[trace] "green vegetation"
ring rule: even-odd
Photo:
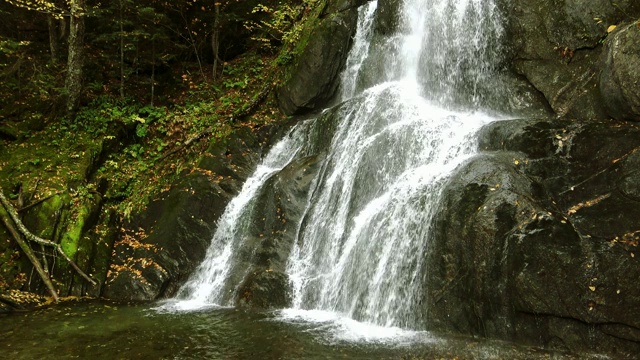
[[[25,225],[35,233],[59,243],[71,258],[89,258],[81,252],[99,251],[103,256],[109,253],[118,224],[143,211],[150,201],[166,190],[179,178],[195,169],[209,146],[225,144],[227,138],[240,128],[256,129],[283,118],[272,94],[247,117],[243,117],[250,105],[261,93],[278,85],[300,50],[307,26],[325,4],[320,0],[304,0],[289,2],[271,1],[167,2],[122,0],[104,3],[68,1],[65,6],[81,5],[83,10],[76,13],[75,21],[82,21],[86,29],[80,38],[71,39],[69,29],[70,8],[55,6],[55,2],[18,0],[0,3],[0,101],[0,186],[25,217]],[[29,268],[4,228],[0,227],[0,288],[28,286],[25,273]],[[78,41],[82,41],[82,88],[76,109],[69,111],[71,69],[67,63]],[[48,266],[55,277],[55,267],[67,265],[54,260]],[[204,132],[208,141],[188,142]],[[109,265],[105,259],[95,259],[94,264]],[[91,238],[97,250],[85,242]]]

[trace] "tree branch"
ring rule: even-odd
[[[23,239],[19,232],[16,229],[8,218],[3,214],[5,213],[0,212],[0,216],[2,219],[5,225],[27,257],[33,265],[39,275],[52,296],[55,302],[57,303],[59,299],[57,292],[50,279],[48,275],[44,270],[41,265],[33,251],[29,246]],[[2,199],[4,199],[4,196],[0,190],[0,194],[2,194]],[[9,213],[9,210],[6,212]]]
[[[73,267],[76,272],[90,283],[95,286],[96,282],[83,272],[64,252],[60,245],[52,241],[41,238],[31,233],[24,225],[20,219],[16,211],[7,199],[0,188],[0,201],[15,224],[20,233],[28,240],[45,246],[53,247],[59,254],[63,256],[68,263]],[[8,221],[3,217],[4,222],[10,227]]]

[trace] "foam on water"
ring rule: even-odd
[[[416,331],[408,330],[396,327],[385,327],[370,323],[356,321],[344,315],[329,311],[317,310],[286,309],[277,312],[276,320],[285,322],[304,327],[306,331],[320,333],[325,341],[334,343],[339,342],[364,343],[376,343],[400,345],[406,344],[425,343],[440,341],[433,337],[426,331]]]

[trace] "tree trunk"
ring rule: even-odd
[[[150,104],[153,108],[154,104],[155,86],[155,63],[156,57],[155,59],[156,53],[156,49],[155,38],[156,37],[152,36],[152,63],[151,84],[151,97]]]
[[[52,15],[47,15],[47,19],[49,36],[49,40],[51,60],[52,63],[57,63],[59,51],[59,42],[58,31],[56,21]]]
[[[71,0],[70,5],[70,26],[68,50],[67,74],[65,84],[65,88],[67,92],[66,111],[70,119],[73,119],[78,106],[82,88],[83,74],[84,52],[85,15],[85,0]]]
[[[68,25],[67,21],[65,17],[62,17],[59,21],[59,27],[58,25],[59,31],[59,40],[63,42],[67,40],[68,35],[67,31]]]
[[[120,35],[119,33],[120,39],[120,97],[124,99],[124,22],[123,18],[124,4],[123,0],[120,0],[119,14],[120,20],[119,18],[120,26]]]
[[[220,4],[215,2],[215,14],[213,27],[211,44],[212,46],[214,59],[213,66],[212,77],[213,81],[217,81],[217,71],[219,56],[219,40],[220,26],[219,22],[220,8]]]

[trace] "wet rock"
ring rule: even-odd
[[[266,128],[263,132],[255,134],[246,129],[238,129],[225,145],[214,141],[200,162],[200,167],[180,180],[167,192],[162,194],[143,212],[133,216],[132,220],[123,227],[113,251],[112,262],[103,294],[106,298],[122,300],[150,300],[173,295],[204,257],[216,228],[216,223],[230,199],[238,192],[246,178],[250,175],[258,160],[262,147],[275,128]]]
[[[640,20],[631,24],[624,26],[610,35],[605,44],[602,66],[602,71],[599,78],[600,92],[604,100],[608,114],[619,120],[625,120],[640,121],[640,75]]]
[[[283,308],[291,306],[291,296],[289,290],[289,280],[287,275],[282,272],[276,272],[270,269],[260,269],[250,274],[240,286],[238,290],[238,301],[236,305],[262,309]]]
[[[597,59],[600,53],[595,50],[591,52],[583,52],[576,55],[570,63],[566,63],[557,59],[542,60],[538,59],[532,60],[522,60],[514,62],[515,67],[519,73],[524,74],[529,82],[543,95],[551,108],[557,115],[583,119],[603,119],[608,117],[604,110],[604,105],[598,90],[598,72]]]
[[[562,120],[515,120],[492,123],[480,133],[482,154],[471,160],[454,176],[445,192],[442,210],[436,221],[436,235],[430,251],[430,267],[426,281],[429,326],[434,329],[499,338],[565,350],[602,352],[632,358],[640,351],[640,291],[634,283],[640,273],[636,258],[640,238],[638,193],[640,156],[640,128],[631,123],[618,123],[613,126],[604,122],[579,123]]]
[[[497,2],[507,21],[508,42],[519,58],[530,59],[561,59],[570,60],[571,52],[581,49],[592,49],[597,47],[602,39],[606,37],[608,27],[633,18],[640,13],[640,5],[632,0],[619,1],[613,6],[609,0],[520,0],[511,1],[501,0]]]
[[[226,203],[231,196],[205,174],[195,173],[184,178],[169,191],[150,204],[147,210],[133,219],[129,224],[124,227],[114,247],[111,266],[103,296],[110,299],[129,300],[152,300],[164,295],[171,295],[183,280],[203,258],[213,233],[215,220],[222,212]]]
[[[517,0],[515,1],[499,1],[499,7],[507,20],[506,33],[506,46],[511,65],[520,74],[524,76],[538,90],[543,94],[550,106],[558,115],[586,119],[603,119],[609,116],[603,111],[605,104],[598,91],[600,67],[599,59],[602,48],[601,43],[607,36],[607,27],[640,17],[640,4],[634,1],[624,1],[613,4],[607,0],[537,0],[531,1]]]
[[[397,0],[379,0],[376,11],[375,26],[374,28],[377,34],[384,35],[390,35],[396,31],[399,23],[399,12],[401,3]]]
[[[355,9],[356,9],[371,0],[332,0],[327,2],[325,9],[323,11],[321,16],[325,16],[329,14],[333,14],[341,12],[349,11]]]
[[[286,273],[286,264],[293,248],[297,232],[304,215],[308,193],[321,164],[321,158],[317,156],[309,156],[293,162],[280,172],[267,181],[254,206],[255,211],[251,216],[248,236],[237,251],[240,255],[229,273],[229,287],[225,292],[234,294],[234,299],[224,299],[238,305],[265,308],[280,308],[288,306],[290,301],[289,281]],[[238,288],[232,288],[239,284]]]
[[[320,22],[310,35],[302,53],[298,57],[297,62],[294,66],[288,79],[277,91],[278,103],[282,111],[287,115],[296,115],[321,110],[334,98],[338,85],[338,77],[346,61],[352,38],[355,33],[357,22],[357,7],[350,7],[346,10],[326,15],[317,21]]]

